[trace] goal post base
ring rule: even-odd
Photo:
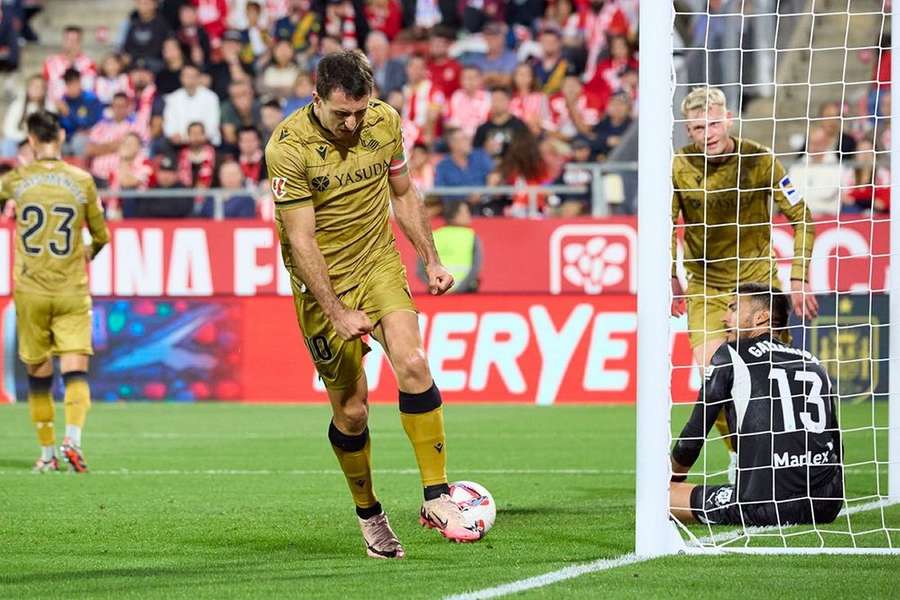
[[[679,553],[686,555],[722,555],[735,554],[768,555],[894,555],[900,556],[900,548],[824,547],[811,548],[807,547],[730,547],[726,546],[708,547],[697,547],[687,546]]]

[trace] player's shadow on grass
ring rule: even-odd
[[[28,469],[32,467],[34,463],[31,461],[19,459],[0,459],[0,468],[23,469]]]

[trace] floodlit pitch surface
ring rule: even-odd
[[[474,545],[455,545],[418,526],[419,479],[395,406],[373,405],[371,426],[377,491],[408,554],[402,562],[367,559],[346,487],[326,438],[328,410],[325,406],[255,406],[211,403],[198,405],[146,404],[94,405],[84,437],[86,457],[93,472],[83,477],[67,474],[32,475],[29,469],[38,452],[25,404],[0,408],[0,597],[162,597],[166,598],[295,597],[338,598],[377,597],[436,598],[491,588],[600,559],[626,556],[633,550],[634,406],[574,406],[450,405],[446,407],[450,476],[482,482],[498,499],[497,524],[486,539]],[[630,563],[554,583],[542,578],[525,596],[584,598],[592,596],[694,598],[704,591],[786,597],[819,595],[887,598],[895,592],[900,558],[869,556],[771,556],[679,557]],[[844,427],[872,422],[871,404],[843,407]],[[861,435],[848,438],[848,456],[872,456],[873,438]],[[847,480],[851,489],[872,488],[876,469],[861,469]],[[854,530],[879,526],[881,512],[873,511],[852,516]],[[900,523],[900,506],[884,512],[894,526]],[[866,537],[874,545],[887,545],[883,535]],[[716,441],[709,454],[725,461]],[[884,423],[886,406],[877,406],[877,418]],[[62,406],[58,406],[57,429],[62,431]]]

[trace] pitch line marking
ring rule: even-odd
[[[615,558],[600,559],[589,563],[573,565],[539,575],[489,588],[447,596],[443,600],[483,600],[500,597],[546,586],[585,575],[649,561],[654,558],[641,557],[632,552]],[[839,518],[866,511],[889,506],[898,502],[886,499],[852,507],[841,511]],[[742,530],[734,530],[699,539],[703,543],[713,543],[741,535]],[[747,528],[747,533],[758,533],[764,530],[778,529],[776,527]]]
[[[140,470],[113,469],[111,470],[91,470],[90,475],[109,476],[185,476],[198,475],[221,476],[262,476],[275,475],[279,476],[344,475],[339,469],[254,470],[230,469],[196,469],[192,470],[172,469]],[[595,469],[457,469],[460,473],[483,475],[570,475],[574,476],[589,475],[633,475],[635,470]],[[419,469],[375,469],[374,475],[419,475]],[[0,470],[0,476],[21,475],[33,475],[29,470],[21,469],[13,470]]]

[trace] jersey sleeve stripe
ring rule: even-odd
[[[310,195],[309,197],[297,199],[290,199],[281,201],[275,203],[277,209],[295,208],[311,202],[312,202],[312,198]]]
[[[407,163],[405,155],[402,159],[396,159],[392,161],[389,170],[392,175],[397,174],[402,172],[406,169]]]

